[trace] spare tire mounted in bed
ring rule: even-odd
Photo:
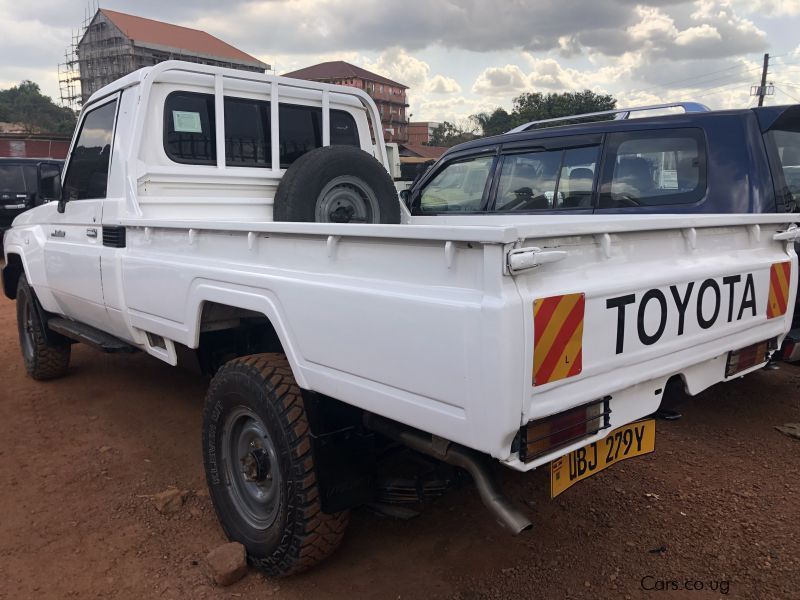
[[[273,220],[279,221],[341,223],[372,223],[395,224],[400,222],[400,208],[398,196],[392,179],[381,163],[363,150],[350,146],[329,146],[315,149],[305,154],[293,163],[283,176],[274,199]]]

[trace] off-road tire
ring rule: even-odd
[[[21,350],[26,371],[30,377],[39,381],[50,380],[63,376],[68,370],[71,353],[71,345],[65,342],[57,343],[48,342],[45,333],[46,324],[41,320],[34,292],[30,287],[24,274],[19,277],[16,297],[17,323]]]
[[[309,151],[294,162],[282,177],[274,199],[273,221],[310,222],[360,222],[394,224],[400,223],[400,202],[393,180],[382,164],[364,150],[351,146],[328,146]],[[357,200],[360,195],[366,195],[362,200],[366,206],[372,205],[362,220],[330,220],[319,216],[317,206],[326,187],[338,179],[348,179],[342,182],[342,187],[361,188],[361,193],[351,195]],[[323,214],[332,214],[329,210]]]
[[[229,539],[242,543],[247,550],[249,563],[271,576],[286,576],[308,569],[327,557],[337,548],[343,537],[348,521],[348,511],[331,514],[322,513],[314,459],[311,434],[300,389],[283,354],[268,353],[237,358],[226,363],[214,376],[207,394],[203,414],[203,458],[210,495],[218,518]],[[245,476],[228,470],[229,466],[244,472],[244,460],[237,464],[226,451],[231,435],[225,431],[231,418],[244,411],[259,419],[277,458],[273,467],[279,469],[280,482],[274,520],[270,525],[259,528],[249,524],[235,498],[236,476]]]

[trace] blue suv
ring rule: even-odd
[[[717,111],[695,103],[680,103],[624,109],[528,123],[502,135],[474,140],[451,148],[415,183],[405,198],[413,215],[494,214],[574,214],[643,213],[656,214],[797,212],[800,205],[800,105]],[[795,310],[795,328],[781,351],[783,359],[800,360],[800,311]],[[663,114],[646,117],[647,112]]]

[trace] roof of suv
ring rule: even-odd
[[[677,127],[696,126],[704,120],[723,115],[749,115],[757,112],[763,130],[792,105],[775,106],[717,111],[691,112],[627,119],[612,119],[539,127],[514,133],[506,133],[472,140],[452,147],[444,156],[459,152],[504,144],[571,135],[595,134],[653,127]],[[576,120],[581,115],[575,115]]]

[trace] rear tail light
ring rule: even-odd
[[[524,462],[530,462],[538,457],[582,439],[593,435],[599,431],[609,427],[609,416],[611,411],[609,407],[610,396],[598,401],[584,405],[541,419],[530,422],[520,430],[520,459]]]
[[[752,367],[766,362],[769,358],[771,352],[777,348],[777,338],[772,339],[760,342],[747,347],[732,351],[728,355],[725,374],[727,379]]]

